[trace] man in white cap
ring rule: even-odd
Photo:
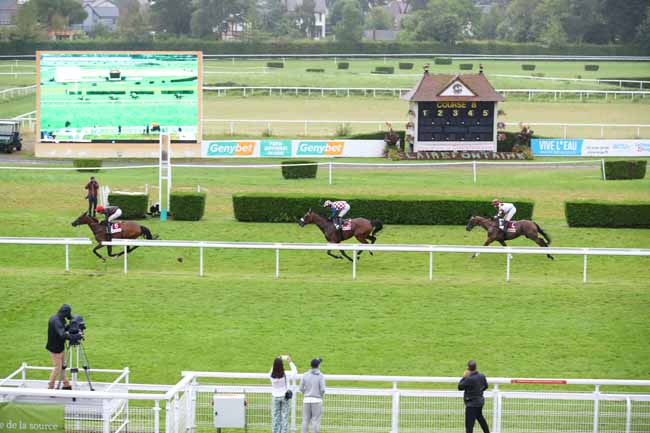
[[[307,433],[309,429],[309,425],[313,422],[312,433],[319,433],[320,427],[320,423],[322,412],[322,399],[326,389],[324,376],[320,371],[320,364],[323,358],[314,358],[311,362],[311,369],[303,375],[300,385],[300,390],[303,394],[303,404],[302,433]]]

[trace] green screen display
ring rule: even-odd
[[[175,140],[197,141],[198,137],[198,122],[201,92],[200,67],[200,53],[45,53],[39,53],[39,83],[40,141],[73,141],[78,142],[155,140],[160,132],[169,132]]]

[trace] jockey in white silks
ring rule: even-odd
[[[499,229],[506,233],[507,229],[507,222],[511,221],[517,211],[515,206],[511,203],[502,202],[496,198],[492,201],[492,205],[497,209],[497,213],[498,223]]]

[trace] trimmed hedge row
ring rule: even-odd
[[[282,174],[285,179],[292,179],[315,178],[317,174],[318,169],[318,165],[299,165],[301,164],[314,163],[314,161],[300,160],[288,160],[282,162]]]
[[[469,199],[438,197],[395,196],[375,197],[352,196],[344,198],[351,205],[350,218],[362,217],[381,221],[386,224],[429,225],[466,225],[470,215],[494,215],[495,210],[490,204],[492,197]],[[327,199],[333,200],[337,198],[314,195],[286,194],[241,193],[233,195],[233,205],[235,217],[238,221],[253,222],[295,222],[310,209],[325,215],[327,215],[321,204]],[[517,219],[532,219],[534,203],[530,201],[514,201],[517,208]]]
[[[434,64],[439,65],[451,65],[452,63],[452,58],[440,57],[438,57],[434,59]]]
[[[473,64],[469,63],[463,63],[459,65],[460,70],[472,70],[474,66]]]
[[[93,172],[95,173],[101,171],[98,169],[88,169],[87,167],[102,167],[102,160],[94,159],[74,159],[73,162],[73,166],[77,168],[79,172]]]
[[[399,61],[398,66],[400,70],[412,70],[414,66],[414,64],[409,62],[400,62]]]
[[[378,74],[393,74],[394,72],[394,67],[392,66],[376,66],[374,71],[373,72],[373,73]]]
[[[306,72],[317,73],[321,73],[325,72],[325,69],[323,68],[308,68],[307,67]]]
[[[534,64],[522,64],[521,66],[522,70],[527,71],[533,71],[536,69],[536,65]]]
[[[345,70],[349,69],[349,62],[338,62],[337,65],[337,69],[341,70]]]
[[[584,67],[585,71],[598,71],[599,69],[599,65],[595,64],[586,64]]]
[[[643,203],[639,202],[612,202],[582,200],[576,201],[565,202],[565,213],[567,222],[570,227],[596,227],[619,228],[650,228],[650,202]]]
[[[205,211],[206,197],[206,193],[194,192],[172,192],[170,195],[170,206],[174,220],[197,221],[203,217]]]
[[[607,180],[638,179],[643,179],[646,174],[647,160],[623,160],[621,161],[605,161],[605,176]]]
[[[137,219],[144,218],[148,209],[149,196],[145,194],[129,194],[109,193],[108,200],[111,206],[118,206],[122,211],[122,219]]]
[[[267,62],[267,67],[272,68],[284,68],[284,63],[282,62]]]

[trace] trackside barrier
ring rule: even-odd
[[[65,271],[69,272],[70,269],[69,264],[69,249],[70,245],[93,245],[89,238],[30,238],[8,237],[0,237],[0,244],[27,245],[65,245]]]
[[[120,246],[125,247],[124,262],[124,274],[128,273],[128,255],[125,248],[130,246],[168,248],[198,248],[200,252],[199,275],[204,276],[204,264],[203,255],[204,249],[238,249],[275,250],[276,263],[274,276],[278,278],[280,274],[280,250],[287,250],[312,251],[343,250],[352,252],[352,280],[356,279],[357,271],[357,253],[364,251],[381,252],[404,252],[429,253],[429,280],[433,280],[433,253],[496,254],[506,254],[506,281],[510,281],[511,262],[513,254],[531,254],[574,255],[583,256],[583,283],[587,283],[587,256],[631,256],[650,257],[650,249],[580,248],[504,247],[462,246],[399,244],[382,245],[358,244],[345,244],[285,243],[256,243],[234,242],[190,241],[173,240],[167,241],[155,240],[116,239],[110,242],[103,242],[103,245]]]
[[[174,385],[150,384],[134,384],[129,382],[129,369],[117,370],[90,369],[91,374],[122,374],[111,382],[92,381],[96,391],[90,392],[83,381],[75,384],[75,391],[46,390],[47,380],[36,379],[30,374],[40,371],[41,378],[51,367],[34,367],[24,364],[0,382],[0,402],[65,405],[65,432],[108,433],[135,431],[142,433],[188,433],[210,429],[214,426],[213,397],[220,394],[243,394],[246,402],[246,426],[254,430],[268,430],[271,420],[271,390],[268,373],[208,372],[182,372],[182,379]],[[533,378],[490,378],[484,411],[494,433],[519,433],[532,430],[537,433],[580,432],[640,433],[650,431],[650,393],[646,392],[650,380]],[[462,431],[463,411],[462,392],[456,391],[457,377],[347,375],[327,374],[328,389],[324,399],[323,432],[393,433],[406,432],[418,433]],[[295,432],[302,417],[302,397],[297,386],[303,375],[288,378],[288,386],[294,390],[290,420],[291,431]],[[616,387],[616,392],[602,392],[602,386]],[[544,390],[532,390],[532,386],[544,385]]]

